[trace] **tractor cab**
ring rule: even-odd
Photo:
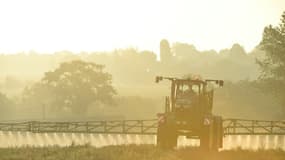
[[[165,112],[174,112],[187,114],[187,117],[195,117],[195,115],[207,114],[211,114],[212,113],[213,101],[213,90],[215,85],[222,86],[223,86],[223,81],[221,80],[203,80],[196,78],[191,78],[183,79],[164,77],[156,77],[156,81],[157,83],[162,80],[166,79],[171,81],[171,91],[170,96],[167,96],[166,99],[165,108]]]
[[[177,138],[179,135],[183,135],[189,138],[197,138],[201,139],[200,144],[206,148],[217,148],[221,147],[222,143],[222,118],[219,116],[215,116],[212,114],[213,102],[213,95],[215,86],[223,86],[223,80],[203,80],[199,78],[190,78],[184,79],[165,77],[161,77],[159,76],[155,78],[157,83],[164,79],[171,80],[171,89],[170,96],[167,96],[165,100],[165,113],[158,114],[158,134],[157,143],[161,146],[168,148],[176,146],[177,142]]]

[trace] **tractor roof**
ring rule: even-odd
[[[162,79],[166,79],[176,83],[187,83],[202,84],[206,85],[209,82],[214,82],[220,86],[223,86],[224,81],[222,80],[217,80],[205,79],[207,80],[197,79],[199,78],[195,79],[188,78],[182,79],[178,78],[168,77],[157,76],[156,79],[156,83],[159,83],[157,82],[164,80]]]

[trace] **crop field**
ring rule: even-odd
[[[182,148],[175,150],[162,150],[158,148],[153,145],[130,145],[112,146],[108,146],[100,148],[92,147],[90,145],[86,145],[78,146],[73,145],[68,147],[41,147],[35,148],[31,147],[11,148],[0,148],[0,159],[3,160],[187,160],[191,159],[200,160],[285,160],[285,152],[281,150],[265,150],[261,149],[256,151],[250,150],[234,149],[236,150],[226,150],[218,152],[211,152],[207,153],[200,150],[196,147],[190,147]]]

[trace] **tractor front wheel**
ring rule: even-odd
[[[211,134],[210,130],[210,126],[203,126],[200,137],[200,148],[203,150],[210,150],[211,146],[211,139],[210,135],[211,137],[210,133]]]
[[[157,144],[160,148],[165,149],[172,149],[177,146],[177,136],[178,138],[175,128],[170,126],[171,125],[164,124],[160,124],[157,131]]]

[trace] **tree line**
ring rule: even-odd
[[[204,51],[200,51],[190,44],[178,42],[171,44],[164,38],[160,44],[160,53],[156,54],[151,51],[142,51],[133,48],[123,49],[119,49],[109,52],[94,52],[90,53],[84,52],[77,54],[68,51],[64,51],[53,54],[39,54],[35,52],[10,55],[0,54],[0,69],[2,73],[0,84],[0,88],[2,92],[0,95],[0,103],[3,110],[8,110],[16,104],[12,102],[16,100],[18,104],[32,106],[42,106],[48,104],[54,112],[62,114],[66,112],[83,114],[88,111],[88,106],[95,103],[99,103],[109,105],[116,104],[114,97],[123,93],[122,88],[129,85],[131,94],[143,87],[152,89],[153,79],[156,75],[163,75],[180,77],[190,73],[202,75],[202,77],[207,77],[226,80],[231,87],[226,87],[223,92],[217,94],[226,97],[224,92],[230,92],[227,94],[238,98],[230,101],[237,103],[246,99],[243,95],[236,95],[231,92],[239,90],[240,93],[244,91],[253,92],[249,95],[257,99],[263,96],[267,95],[269,103],[276,100],[279,103],[273,106],[284,106],[285,84],[285,12],[281,18],[281,22],[279,26],[269,26],[265,27],[261,43],[251,52],[247,53],[241,45],[235,43],[230,49],[224,49],[218,52],[214,50]],[[138,91],[139,96],[144,95],[144,91]],[[270,110],[272,106],[266,106],[266,110]],[[283,111],[283,115],[285,115],[285,107],[282,107]],[[15,93],[8,93],[14,91],[15,89]],[[257,97],[256,94],[261,94]]]

